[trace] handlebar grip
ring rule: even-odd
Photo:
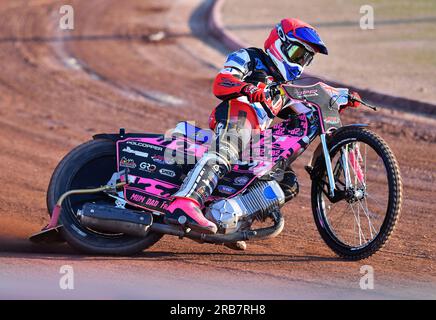
[[[354,95],[350,94],[349,95],[349,100],[351,101],[355,101],[360,103],[360,104],[365,106],[375,111],[377,111],[377,107],[375,106],[373,106],[365,102],[361,99],[359,98],[361,97],[357,98]]]
[[[268,100],[268,98],[272,98],[276,95],[280,93],[279,86],[279,84],[271,84],[268,88],[267,86],[267,90],[265,90],[265,95]]]

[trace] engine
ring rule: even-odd
[[[266,218],[272,210],[280,208],[285,202],[285,196],[279,184],[275,181],[259,181],[248,188],[244,193],[230,199],[219,200],[211,204],[206,211],[206,217],[210,220],[216,223],[219,228],[219,232],[226,234],[232,233],[242,228],[249,227],[255,219],[262,220]]]

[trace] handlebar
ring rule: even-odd
[[[265,97],[268,99],[273,98],[276,94],[280,93],[280,89],[279,88],[280,84],[274,82],[270,84],[265,88]]]
[[[265,90],[265,95],[267,99],[271,99],[276,95],[281,94],[281,92],[280,88],[282,85],[288,83],[285,81],[283,82],[273,82],[266,87]],[[378,107],[370,104],[364,101],[359,97],[361,96],[356,96],[352,94],[348,94],[348,97],[349,101],[353,102],[357,102],[364,106],[365,106],[377,112],[378,108]]]
[[[280,87],[280,85],[283,83],[274,82],[270,84],[265,88],[265,95],[266,99],[272,99],[277,95],[281,94]]]
[[[354,102],[354,101],[358,102],[362,105],[363,105],[375,111],[377,111],[377,107],[375,106],[373,106],[367,103],[351,94],[348,95],[349,100]]]

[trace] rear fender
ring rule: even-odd
[[[154,134],[146,133],[148,134],[142,133],[125,133],[125,129],[121,128],[119,132],[120,133],[105,133],[97,134],[92,137],[95,140],[99,139],[108,140],[115,142],[128,138],[140,138],[145,136],[150,137],[158,137],[163,135],[161,134]]]

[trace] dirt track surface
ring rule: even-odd
[[[262,46],[272,27],[285,16],[299,18],[315,26],[329,50],[329,56],[317,56],[306,71],[326,78],[358,87],[396,96],[436,104],[436,93],[433,89],[436,85],[436,32],[436,5],[435,1],[419,0],[351,0],[347,1],[335,0],[330,1],[316,0],[297,1],[275,0],[273,5],[266,6],[264,0],[243,0],[237,1],[227,0],[223,8],[223,20],[226,28],[246,43],[255,46]],[[363,15],[360,11],[369,5],[374,9],[374,29],[360,29],[360,22]]]
[[[279,237],[265,242],[249,243],[249,249],[241,254],[220,246],[204,245],[167,236],[150,250],[132,258],[95,257],[79,255],[66,245],[46,246],[31,245],[25,238],[47,223],[45,193],[51,174],[59,160],[71,149],[99,132],[115,132],[120,126],[132,131],[163,132],[185,118],[205,126],[208,115],[218,101],[211,95],[211,84],[217,68],[222,64],[224,57],[192,35],[190,27],[200,22],[189,20],[199,1],[145,1],[139,0],[71,1],[75,11],[75,31],[58,30],[59,6],[55,1],[3,1],[0,5],[0,58],[2,69],[0,76],[0,210],[0,298],[226,298],[393,298],[436,298],[435,242],[436,120],[383,110],[377,115],[365,111],[350,113],[346,122],[372,122],[374,130],[385,138],[397,156],[403,176],[405,201],[399,225],[387,246],[372,258],[359,262],[346,262],[336,257],[319,238],[311,213],[308,178],[302,169],[310,154],[310,149],[295,164],[301,183],[300,195],[284,208],[285,230]],[[75,269],[76,289],[72,291],[59,290],[59,267],[70,264]],[[359,289],[360,267],[366,263],[375,269],[375,290],[365,291]],[[167,35],[159,42],[150,41],[150,36],[163,30]]]

